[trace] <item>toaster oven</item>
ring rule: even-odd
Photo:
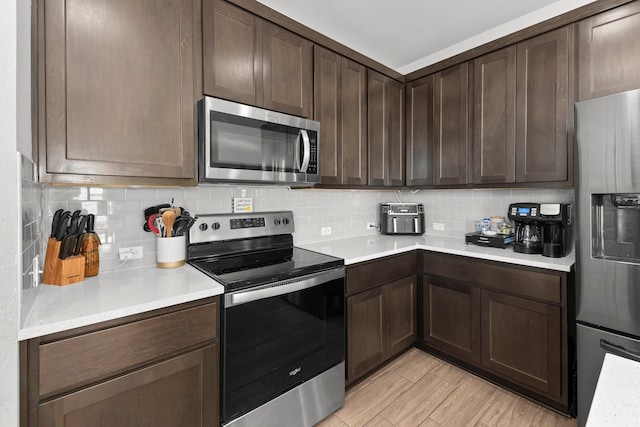
[[[382,234],[393,235],[419,235],[424,234],[425,229],[424,208],[422,203],[382,203],[380,206],[380,230]]]

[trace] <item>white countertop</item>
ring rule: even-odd
[[[78,283],[65,286],[40,285],[35,291],[33,303],[18,334],[18,339],[23,340],[183,303],[222,294],[225,289],[212,279],[189,265],[174,269],[161,269],[151,267],[101,274]],[[428,235],[418,236],[392,236],[373,234],[364,236],[314,243],[302,244],[298,246],[344,259],[346,265],[357,263],[413,250],[421,249],[553,270],[569,272],[574,262],[574,254],[561,258],[551,258],[517,253],[510,249],[497,249],[465,244],[464,239]]]
[[[57,286],[42,284],[35,289],[36,295],[33,303],[18,334],[18,339],[23,340],[157,309],[222,294],[225,290],[222,286],[203,273],[188,265],[172,269],[162,269],[151,267],[100,274],[80,282],[64,286]]]
[[[608,353],[605,356],[586,424],[587,427],[616,426],[614,427],[638,426],[640,415],[640,363]]]
[[[540,255],[531,255],[514,252],[511,247],[504,249],[492,248],[465,243],[464,238],[444,237],[431,235],[411,236],[399,236],[372,234],[372,235],[298,245],[297,246],[345,259],[345,265],[357,263],[413,250],[420,249],[495,261],[559,271],[569,272],[575,261],[575,256],[573,252],[562,258],[551,258]]]

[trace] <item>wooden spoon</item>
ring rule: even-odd
[[[162,213],[162,221],[165,227],[166,233],[166,237],[172,237],[172,231],[176,216],[175,212],[172,210],[168,210]]]

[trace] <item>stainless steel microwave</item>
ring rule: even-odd
[[[320,181],[319,149],[320,137],[320,122],[211,97],[204,97],[198,104],[199,148],[199,182],[239,182],[286,185],[291,186],[310,186]]]

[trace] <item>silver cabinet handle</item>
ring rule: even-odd
[[[640,352],[635,351],[627,349],[622,346],[617,345],[609,342],[605,340],[601,339],[600,342],[600,347],[606,351],[612,354],[632,360],[636,361],[640,361]]]

